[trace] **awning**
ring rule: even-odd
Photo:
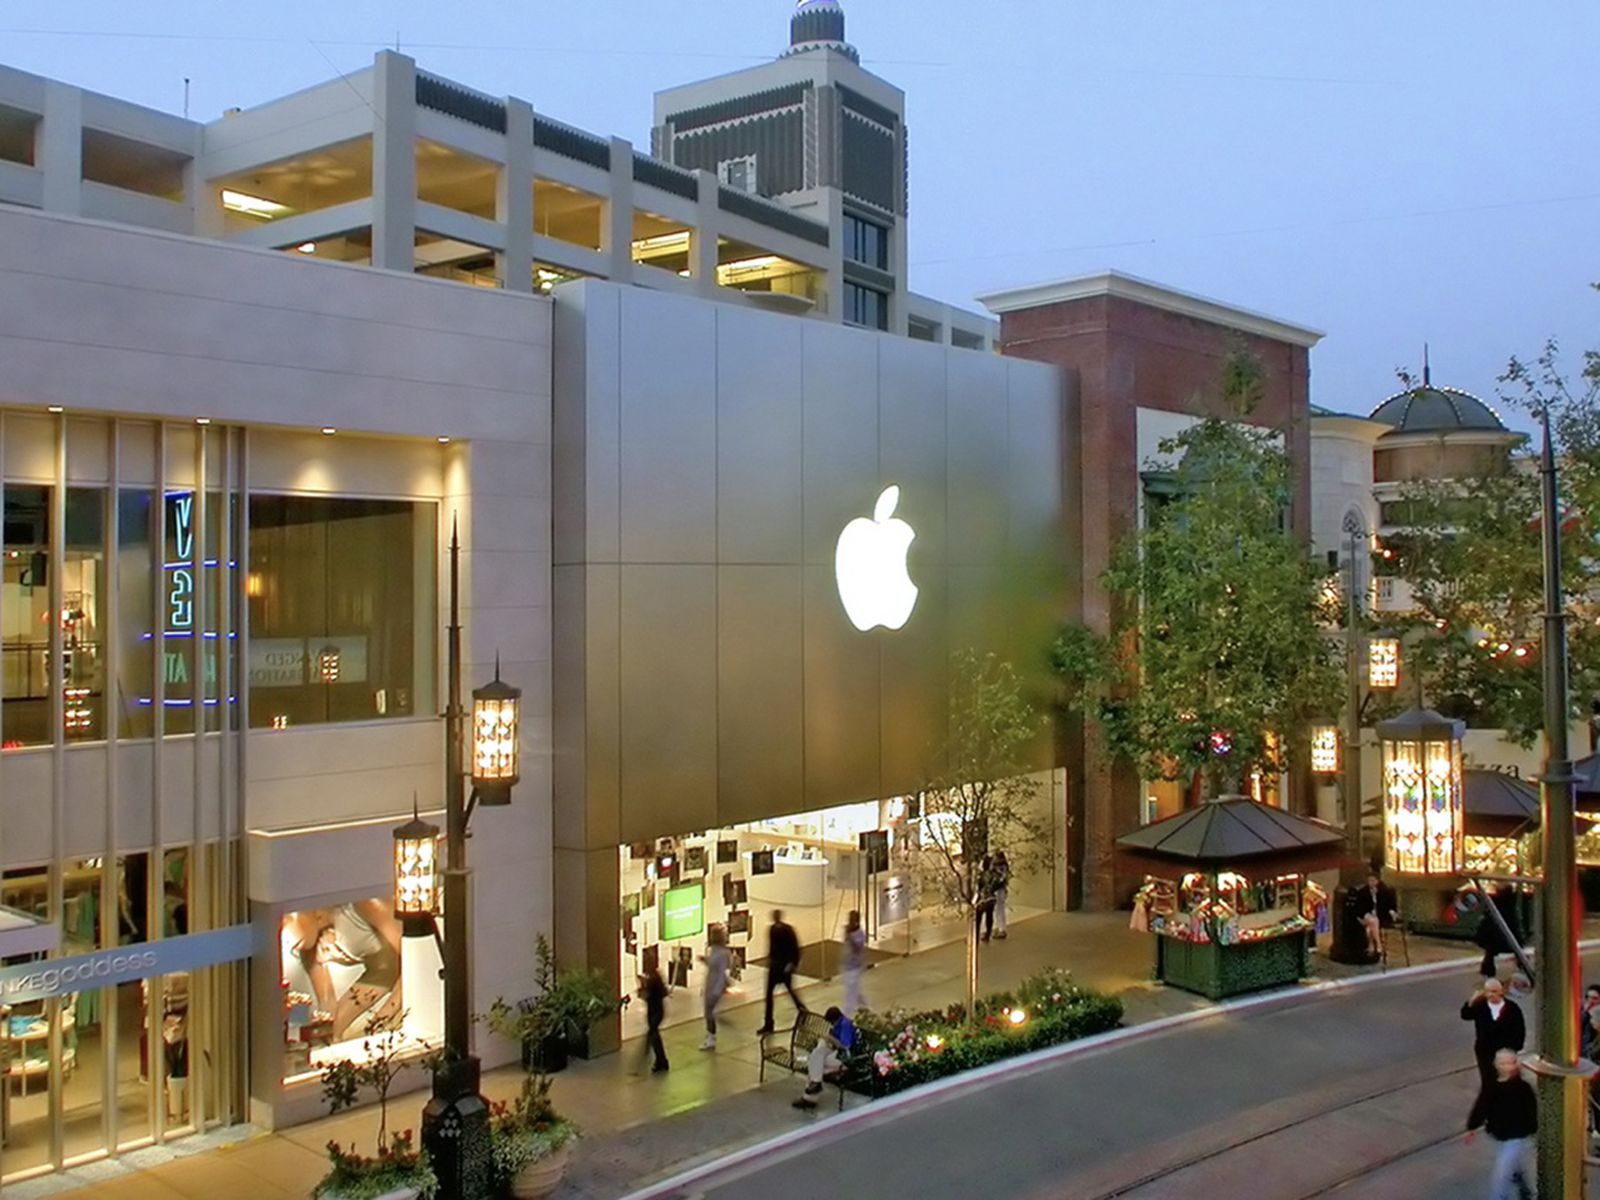
[[[1513,836],[1538,827],[1541,815],[1540,798],[1537,787],[1525,780],[1501,771],[1474,768],[1463,771],[1463,798],[1466,833],[1488,836]]]
[[[1323,821],[1305,818],[1241,796],[1212,800],[1118,838],[1116,846],[1132,855],[1167,863],[1179,863],[1210,870],[1229,868],[1305,871],[1338,866],[1344,852],[1344,833]]]
[[[39,920],[19,910],[0,906],[0,959],[37,954],[57,950],[60,940],[60,929],[56,923]]]

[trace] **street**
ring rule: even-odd
[[[1387,977],[1289,1004],[1225,1012],[900,1107],[868,1106],[804,1140],[744,1163],[708,1168],[676,1189],[640,1195],[813,1197],[861,1194],[864,1180],[877,1196],[1071,1198],[1236,1196],[1273,1200],[1328,1195],[1424,1198],[1475,1194],[1485,1185],[1490,1146],[1485,1138],[1465,1146],[1460,1135],[1475,1086],[1469,1026],[1458,1019],[1458,1008],[1476,985],[1476,974],[1468,967],[1422,977]]]

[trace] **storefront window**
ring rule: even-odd
[[[0,598],[0,657],[3,661],[3,709],[0,713],[0,735],[6,748],[47,744],[52,741],[49,697],[50,595],[49,517],[50,487],[9,483],[4,489],[4,531],[3,594]]]
[[[63,725],[67,741],[104,738],[105,685],[103,655],[102,608],[105,572],[104,542],[106,491],[95,488],[68,488],[66,497],[65,556],[62,585]]]
[[[414,715],[431,711],[435,609],[435,506],[430,503],[339,498],[258,495],[250,498],[250,558],[246,589],[250,611],[250,724],[257,728]]]
[[[286,1082],[314,1077],[328,1063],[361,1056],[363,1039],[374,1023],[404,1014],[403,1032],[419,1052],[430,1042],[436,1042],[442,1027],[442,996],[438,976],[439,958],[432,938],[404,939],[388,898],[373,898],[285,914],[281,927],[281,975],[283,991],[284,1075]]]
[[[152,492],[145,490],[124,489],[118,495],[117,580],[120,643],[116,693],[120,736],[135,738],[152,736],[154,687],[153,610],[151,535]]]

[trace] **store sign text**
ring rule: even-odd
[[[13,1004],[42,999],[248,958],[251,952],[251,925],[237,925],[218,930],[182,936],[133,946],[0,969],[0,1004]]]

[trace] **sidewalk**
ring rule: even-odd
[[[559,1196],[599,1200],[818,1118],[799,1115],[789,1105],[796,1091],[793,1080],[773,1079],[757,1090],[759,1062],[754,1031],[762,1021],[761,995],[746,993],[723,1009],[718,1051],[699,1051],[703,1030],[697,1020],[678,1024],[663,1033],[673,1070],[663,1075],[639,1074],[641,1043],[628,1043],[619,1053],[574,1063],[555,1078],[554,1100],[585,1132]],[[377,1113],[368,1109],[267,1134],[238,1129],[142,1151],[114,1160],[4,1188],[6,1200],[27,1200],[70,1193],[74,1200],[169,1200],[228,1196],[232,1200],[302,1200],[323,1172],[328,1139],[370,1141]],[[1122,997],[1129,1026],[1210,1006],[1206,999],[1152,983],[1152,937],[1128,930],[1126,913],[1047,913],[1012,926],[1008,940],[988,943],[983,952],[981,990],[1006,990],[1047,965],[1065,966],[1082,984]],[[881,962],[865,974],[863,988],[869,1007],[939,1007],[964,997],[962,943],[956,942],[914,955]],[[1413,937],[1410,946],[1412,964],[1477,957],[1471,944]],[[518,1070],[504,1068],[485,1075],[484,1092],[494,1100],[511,1097],[521,1080]],[[811,984],[802,991],[808,1007],[820,1009],[842,997],[841,980]],[[420,1091],[390,1104],[401,1127],[413,1125],[422,1099]],[[1333,964],[1319,953],[1315,970],[1322,980],[1378,970]],[[780,1026],[790,1018],[789,1000],[780,993],[776,1011]],[[697,993],[669,999],[673,1006],[697,1006]]]

